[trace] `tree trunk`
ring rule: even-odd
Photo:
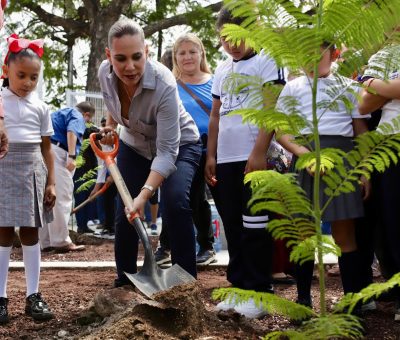
[[[91,36],[90,43],[91,49],[88,62],[87,74],[87,78],[86,91],[92,91],[99,92],[100,88],[98,79],[97,74],[98,69],[101,63],[106,57],[105,52],[105,48],[107,45],[108,32],[113,23],[119,19],[120,14],[109,10],[103,10],[98,12],[98,14],[94,19],[91,25]]]

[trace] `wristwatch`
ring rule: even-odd
[[[69,154],[68,157],[75,160],[76,159],[76,155],[73,155]]]
[[[151,198],[155,193],[155,191],[153,186],[146,184],[141,188],[141,191],[147,189],[145,190],[149,190],[151,193]]]

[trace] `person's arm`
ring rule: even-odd
[[[51,146],[50,136],[42,136],[41,151],[42,155],[48,171],[47,179],[44,196],[44,204],[47,210],[51,210],[54,206],[56,198],[55,185],[54,159],[54,155]]]
[[[216,159],[218,138],[219,128],[219,121],[220,117],[219,113],[221,105],[221,101],[217,98],[213,98],[212,107],[210,115],[208,130],[207,149],[206,162],[204,172],[205,179],[208,184],[212,186],[216,185]]]
[[[274,134],[274,132],[267,133],[264,129],[260,129],[254,146],[249,156],[245,169],[245,174],[258,170],[264,170],[267,168],[266,155],[271,141]]]
[[[2,159],[7,154],[8,150],[8,140],[7,135],[4,124],[4,118],[2,117],[0,117],[0,159]]]
[[[298,157],[302,155],[303,154],[310,152],[310,150],[305,147],[294,142],[294,137],[291,135],[282,135],[277,141],[281,144],[283,148],[284,148],[291,153],[297,156]]]
[[[390,99],[384,97],[380,95],[369,92],[367,89],[362,89],[361,94],[361,100],[358,105],[358,110],[360,114],[368,114],[375,111],[379,109],[389,101]],[[368,88],[369,87],[373,88],[372,85],[379,80],[375,78],[371,78],[364,82]]]
[[[68,130],[67,134],[68,154],[68,158],[66,167],[71,173],[76,167],[76,149],[77,137],[74,132]]]

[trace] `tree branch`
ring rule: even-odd
[[[190,20],[191,14],[196,13],[196,9],[194,11],[181,14],[172,17],[159,20],[144,27],[144,32],[146,37],[150,36],[156,32],[176,25],[180,25],[189,24]],[[219,2],[205,7],[204,8],[212,11],[210,12],[216,12],[220,10],[223,4],[223,0]]]

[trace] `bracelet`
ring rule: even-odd
[[[153,186],[145,184],[141,189],[141,191],[145,189],[150,191],[151,193],[151,197],[154,196],[155,192],[154,188],[153,187]]]
[[[68,157],[74,160],[76,159],[76,155],[70,155],[69,153]]]

